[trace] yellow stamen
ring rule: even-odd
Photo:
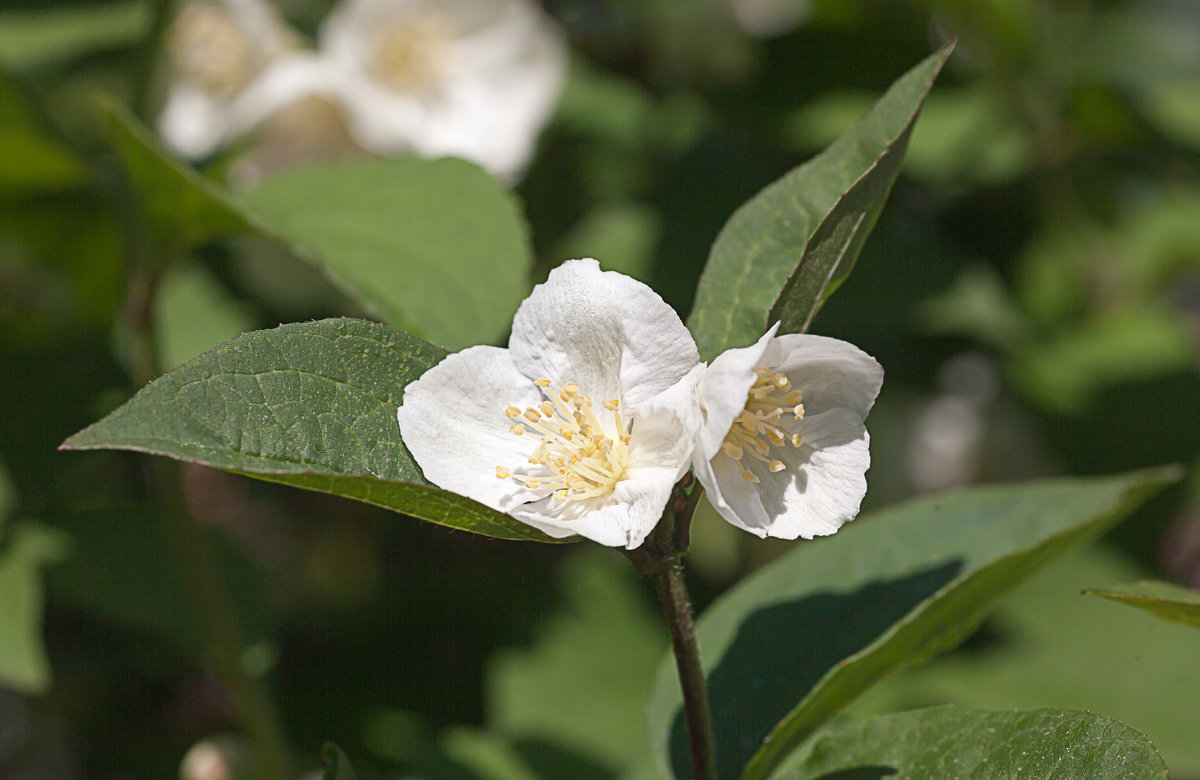
[[[722,444],[722,453],[742,466],[742,476],[747,482],[758,483],[759,479],[741,464],[746,456],[766,464],[770,472],[777,473],[786,470],[786,465],[782,460],[770,457],[772,447],[783,447],[790,443],[794,449],[804,442],[803,434],[788,432],[791,420],[801,420],[805,417],[801,390],[792,388],[791,380],[784,374],[760,365],[755,370],[755,382],[749,389],[743,411],[735,418]]]
[[[612,413],[612,424],[606,428],[593,412],[591,398],[581,394],[577,384],[569,382],[558,388],[552,388],[549,379],[538,379],[534,383],[544,391],[549,400],[523,410],[510,404],[503,413],[511,419],[523,418],[526,423],[512,426],[511,431],[520,434],[536,432],[539,442],[527,462],[551,473],[534,475],[515,473],[502,466],[497,466],[497,476],[511,477],[532,490],[547,490],[557,503],[608,496],[626,473],[631,434],[626,431],[618,409],[620,405],[618,398],[603,402],[602,407]],[[615,431],[611,436],[605,431]]]

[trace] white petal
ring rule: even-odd
[[[745,481],[733,460],[722,454],[712,459],[705,475],[697,468],[697,475],[708,490],[711,483],[717,490],[710,490],[710,502],[726,520],[757,535],[787,539],[806,538],[831,534],[857,514],[867,487],[865,473],[870,464],[869,437],[860,419],[853,412],[837,409],[807,419],[793,427],[805,434],[805,445],[796,449],[786,447],[773,449],[772,454],[786,465],[784,471],[773,473],[756,459],[744,458],[744,466],[760,481],[756,484]]]
[[[472,498],[505,513],[514,507],[539,497],[513,479],[497,479],[496,468],[502,466],[516,471],[525,464],[537,443],[532,437],[509,433],[511,422],[503,413],[509,403],[525,409],[544,400],[538,388],[515,368],[507,350],[480,345],[451,355],[406,387],[397,415],[403,440],[429,481],[444,489]]]
[[[260,48],[262,59],[268,59],[285,51],[294,45],[293,35],[284,21],[278,9],[271,3],[264,0],[223,0],[237,23],[245,33],[248,41]]]
[[[852,409],[861,419],[866,417],[880,389],[883,378],[883,369],[871,356],[851,344],[837,339],[807,334],[791,334],[772,339],[763,356],[763,362],[774,370],[785,373],[795,387],[801,391],[807,415],[815,415],[834,408]]]
[[[321,47],[340,69],[339,92],[349,118],[349,127],[360,145],[379,154],[415,153],[424,156],[460,156],[511,182],[524,167],[532,153],[538,133],[552,111],[565,78],[567,50],[562,32],[538,7],[524,0],[453,0],[433,3],[429,0],[347,0],[328,15],[320,31]],[[405,22],[405,17],[427,11],[449,19],[454,29],[447,56],[447,70],[429,92],[408,93],[394,89],[374,78],[375,47],[380,30]]]
[[[744,409],[750,389],[756,379],[754,369],[763,362],[763,355],[780,324],[776,323],[757,343],[748,347],[727,350],[716,357],[705,372],[698,387],[700,408],[704,416],[704,424],[700,431],[698,456],[706,460],[714,456],[719,450],[735,419]]]
[[[546,377],[557,383],[576,382],[584,392],[597,400],[621,399],[623,413],[636,417],[639,407],[681,380],[698,364],[698,354],[693,340],[676,313],[649,287],[619,273],[602,272],[594,259],[568,261],[551,272],[546,283],[537,286],[520,307],[514,319],[509,348],[519,369],[530,378]]]
[[[165,106],[158,120],[159,132],[169,147],[184,157],[191,159],[201,159],[212,153],[226,138],[230,129],[228,106],[224,101],[213,97],[199,87],[188,82],[176,82],[170,89]]]
[[[229,110],[231,131],[235,135],[244,134],[275,113],[307,97],[313,96],[330,97],[334,91],[332,77],[327,63],[316,56],[308,53],[298,53],[281,57],[271,64],[233,100]]]

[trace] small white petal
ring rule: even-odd
[[[594,259],[568,261],[552,271],[546,283],[537,286],[520,307],[514,319],[510,344],[514,362],[528,376],[546,376],[557,382],[575,381],[594,398],[619,398],[630,415],[636,415],[640,406],[677,383],[697,365],[698,355],[693,339],[674,310],[647,286],[622,274],[602,271]]]
[[[334,80],[327,63],[314,55],[307,53],[297,53],[280,57],[268,67],[231,102],[229,109],[230,133],[235,136],[248,132],[267,118],[307,97],[316,96],[328,98],[334,95]]]
[[[191,159],[205,158],[226,140],[231,128],[227,104],[221,100],[213,97],[197,86],[186,82],[177,82],[171,86],[164,108],[158,119],[158,131],[168,146],[182,156]]]
[[[833,408],[850,409],[865,419],[879,392],[883,379],[883,369],[872,357],[855,346],[837,339],[807,334],[791,334],[775,338],[769,343],[763,357],[763,362],[774,370],[784,372],[803,395],[805,408],[811,416]]]
[[[704,415],[704,423],[701,429],[697,456],[706,460],[712,457],[720,450],[723,440],[734,420],[743,411],[748,393],[756,378],[754,369],[763,362],[763,355],[779,326],[776,322],[756,344],[747,347],[727,350],[716,357],[704,373],[699,385],[700,404]]]
[[[508,403],[522,408],[542,402],[543,396],[536,386],[515,368],[507,350],[482,345],[451,355],[407,386],[397,414],[403,441],[420,466],[427,480],[447,490],[464,495],[505,513],[522,503],[536,499],[540,494],[527,490],[517,480],[496,478],[497,466],[515,469],[524,464],[537,444],[531,436],[517,436],[508,431],[512,422],[503,414]]]

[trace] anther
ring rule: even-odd
[[[789,405],[793,406],[800,403],[802,399],[802,394],[800,390],[791,390],[785,397],[785,402]]]
[[[798,448],[803,444],[804,440],[804,436],[801,434],[793,434],[791,437],[791,444],[794,448]]]
[[[727,456],[735,460],[740,460],[743,455],[743,447],[739,443],[726,441],[723,445],[723,450]]]
[[[505,412],[506,416],[512,419],[515,419],[521,415],[521,410],[517,407],[513,405],[506,406]]]
[[[795,419],[800,420],[804,418],[805,413],[805,409],[803,404],[798,404],[792,409]]]
[[[612,399],[604,402],[603,405],[606,410],[616,412],[620,402],[616,399]]]
[[[539,408],[545,417],[550,418],[554,416],[555,412],[555,407],[551,402],[547,401],[540,404],[538,408]]]
[[[774,473],[784,470],[785,464],[778,460],[771,460],[768,466],[769,470]]]
[[[513,424],[509,429],[510,433],[517,435],[523,435],[526,431],[525,427],[521,424]]]
[[[531,422],[535,423],[539,422],[540,418],[539,412],[533,408],[527,408],[524,413],[524,417]]]
[[[551,383],[551,380],[547,378],[539,378],[534,381],[534,384],[544,389],[550,387]]]
[[[501,466],[496,466],[496,474],[497,478],[502,479],[506,479],[511,477],[511,471],[508,469]]]
[[[774,385],[781,390],[787,390],[790,385],[790,382],[785,374],[781,373],[777,373],[772,378]]]
[[[741,474],[742,478],[749,483],[756,484],[760,481],[753,473],[748,470],[743,470]]]

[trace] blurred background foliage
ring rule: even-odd
[[[530,224],[538,280],[566,257],[589,256],[650,284],[686,316],[711,241],[737,205],[837,137],[897,76],[950,36],[960,41],[919,120],[900,179],[854,274],[819,315],[814,331],[854,341],[885,365],[888,380],[869,421],[874,454],[867,508],[968,482],[1115,472],[1171,461],[1195,464],[1200,443],[1200,14],[1189,0],[546,0],[573,45],[570,80],[534,163],[516,190]],[[203,244],[170,267],[149,312],[130,285],[132,195],[92,97],[101,91],[151,117],[161,79],[145,43],[155,17],[150,1],[9,0],[0,11],[0,454],[0,615],[11,627],[44,615],[45,656],[36,632],[0,634],[4,668],[20,670],[0,682],[0,776],[18,778],[173,777],[199,747],[237,758],[230,701],[197,658],[194,617],[140,461],[122,453],[56,453],[62,439],[124,402],[147,378],[130,344],[130,318],[153,318],[160,371],[250,328],[361,311],[318,272],[280,246],[250,238]],[[436,528],[359,505],[185,466],[185,499],[212,536],[252,665],[270,683],[291,742],[314,768],[322,741],[336,739],[365,778],[425,769],[434,777],[647,777],[643,702],[667,640],[644,587],[618,555],[589,548],[500,542]],[[1097,549],[1079,553],[1026,585],[962,650],[880,686],[857,710],[882,711],[952,701],[993,708],[1063,706],[1101,710],[1152,736],[1177,778],[1200,778],[1195,632],[1077,594],[1081,588],[1154,576],[1200,587],[1200,491],[1193,480],[1135,515]],[[689,566],[702,604],[786,547],[743,536],[702,507]],[[322,0],[279,0],[287,19],[311,34],[331,4]],[[240,154],[236,147],[201,170],[219,179]]]

